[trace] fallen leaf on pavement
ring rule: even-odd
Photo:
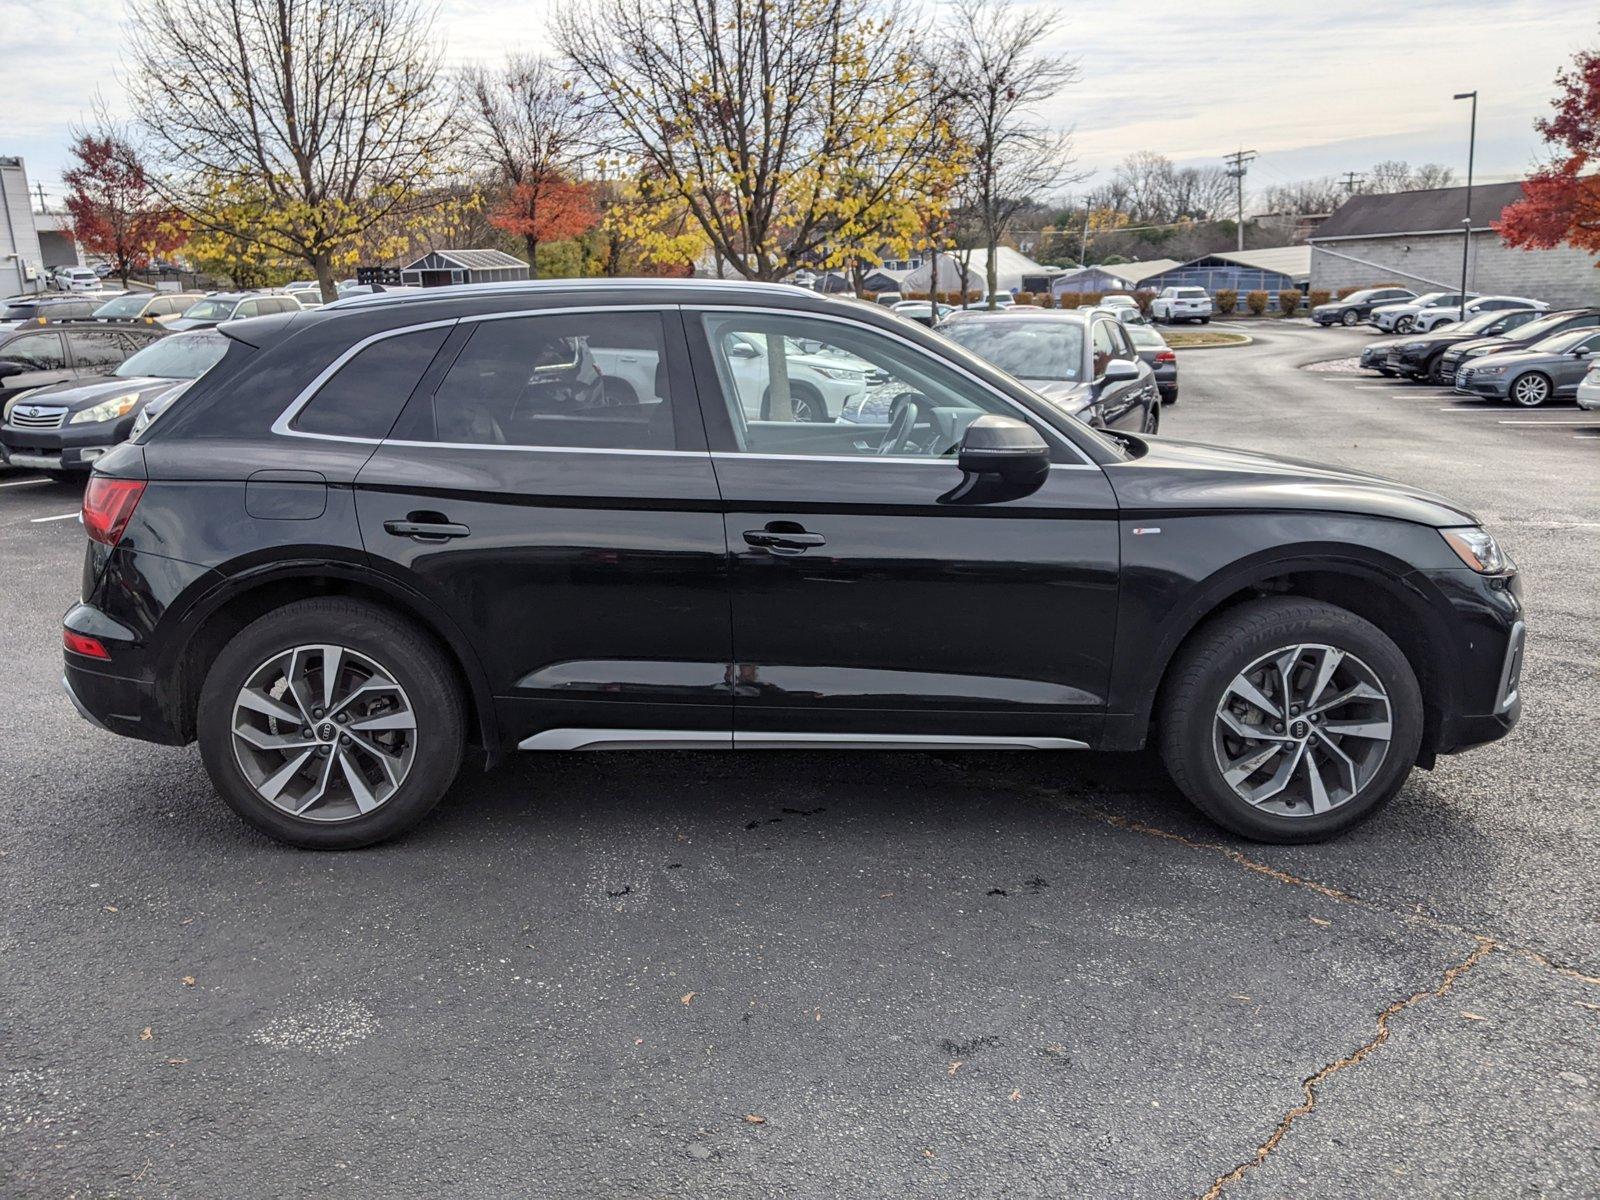
[[[139,1037],[141,1041],[149,1041],[153,1039],[153,1027],[144,1027],[141,1031]]]
[[[758,1125],[764,1125],[767,1119],[759,1114],[749,1113],[742,1118],[747,1123]]]
[[[175,1066],[188,1064],[189,1060],[185,1058],[170,1058],[166,1060],[168,1065]]]
[[[1022,1095],[1020,1089],[1016,1089],[1009,1095],[1009,1101],[1016,1102],[1020,1101]]]
[[[963,1064],[963,1060],[957,1060],[950,1063],[947,1074],[950,1076],[956,1075],[959,1069]]]
[[[196,985],[196,980],[194,976],[184,976],[181,981],[184,987],[192,987]]]
[[[690,1005],[697,994],[696,992],[690,991],[681,997],[681,1003],[685,1005]]]
[[[109,905],[105,905],[103,910],[108,913],[115,914],[120,910],[115,906]]]
[[[1316,917],[1309,917],[1308,919],[1313,923],[1323,927],[1331,926],[1332,922],[1327,919]]]
[[[1460,1015],[1464,1019],[1476,1021],[1482,1021],[1487,1019],[1486,1017],[1469,1011],[1462,1011]]]

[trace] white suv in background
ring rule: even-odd
[[[1202,287],[1168,287],[1151,304],[1151,314],[1154,321],[1174,322],[1196,320],[1208,324],[1215,310],[1209,293]]]
[[[56,285],[60,290],[74,292],[88,292],[102,290],[102,281],[92,268],[79,266],[57,268],[55,272]]]
[[[1413,319],[1412,332],[1429,332],[1441,326],[1456,322],[1483,312],[1510,309],[1530,309],[1541,312],[1547,311],[1549,307],[1547,303],[1523,297],[1493,295],[1477,297],[1466,302],[1464,315],[1462,306],[1454,304],[1442,304],[1418,312]]]
[[[1372,324],[1384,332],[1409,333],[1413,331],[1418,314],[1439,307],[1459,308],[1462,297],[1461,293],[1435,292],[1422,295],[1410,301],[1380,305],[1372,310],[1370,318]],[[1466,293],[1469,302],[1477,297],[1477,293]]]

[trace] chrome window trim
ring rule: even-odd
[[[363,445],[462,450],[703,458],[723,457],[764,460],[905,463],[955,465],[945,458],[933,459],[922,456],[878,456],[764,455],[737,451],[693,451],[443,442],[321,434],[292,429],[292,422],[334,374],[364,349],[382,340],[429,329],[541,315],[566,315],[596,312],[677,312],[689,313],[735,311],[800,316],[865,327],[927,355],[926,349],[900,334],[841,315],[816,313],[809,310],[728,305],[636,304],[551,307],[472,315],[401,326],[371,334],[348,347],[296,395],[273,423],[269,431],[280,436]],[[1071,439],[1046,424],[1043,428],[1083,461],[1072,463],[1051,463],[1051,469],[1101,471]],[[1036,424],[1039,420],[1013,400],[954,362],[945,364]]]

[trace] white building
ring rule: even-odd
[[[988,252],[983,248],[944,250],[938,254],[939,292],[965,291],[981,294],[987,290]],[[1058,269],[1043,266],[1015,249],[1001,245],[996,252],[997,290],[1004,292],[1014,292],[1027,289],[1024,281],[1037,282],[1058,273]],[[925,262],[917,268],[906,273],[901,280],[901,291],[923,293],[929,290],[932,266]]]
[[[0,157],[0,297],[44,289],[45,266],[39,235],[35,224],[23,159],[15,157]]]

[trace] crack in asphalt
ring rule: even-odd
[[[1303,1100],[1283,1116],[1270,1136],[1258,1145],[1253,1155],[1213,1181],[1199,1200],[1218,1200],[1225,1189],[1262,1165],[1283,1140],[1298,1119],[1314,1111],[1318,1103],[1318,1088],[1335,1074],[1358,1065],[1389,1039],[1392,1019],[1401,1013],[1426,1001],[1442,998],[1451,991],[1461,976],[1474,968],[1497,947],[1491,938],[1478,938],[1476,947],[1465,959],[1446,969],[1440,981],[1435,987],[1417,992],[1388,1006],[1377,1015],[1375,1034],[1351,1053],[1329,1063],[1302,1081]]]
[[[1517,957],[1567,978],[1593,986],[1600,986],[1600,977],[1555,960],[1540,952],[1493,935],[1419,912],[1409,912],[1276,868],[1220,843],[1202,841],[1080,802],[1050,795],[1046,790],[1034,790],[1053,805],[1119,829],[1175,843],[1193,849],[1217,854],[1244,869],[1287,885],[1310,891],[1341,904],[1391,916],[1407,923],[1489,944],[1491,948]]]
[[[1200,1196],[1200,1200],[1218,1200],[1223,1191],[1263,1164],[1299,1119],[1317,1108],[1317,1089],[1332,1076],[1357,1065],[1389,1038],[1389,1022],[1401,1013],[1428,1000],[1437,1000],[1450,992],[1461,977],[1488,957],[1496,947],[1491,938],[1477,938],[1478,943],[1471,954],[1446,970],[1437,986],[1396,1001],[1378,1014],[1378,1031],[1343,1058],[1336,1059],[1315,1074],[1301,1080],[1302,1101],[1284,1114],[1277,1127],[1252,1155],[1226,1174],[1220,1174]]]

